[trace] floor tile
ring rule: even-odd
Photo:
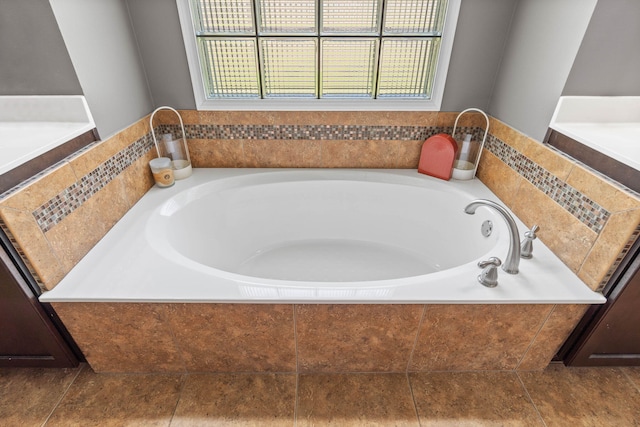
[[[69,389],[65,396],[46,423],[46,427],[59,426],[69,427],[104,426],[168,426],[177,403],[184,378],[178,374],[148,374],[144,375],[96,374],[90,369],[84,369]]]
[[[625,373],[636,388],[640,391],[640,367],[625,367],[620,369]]]
[[[297,427],[312,426],[338,426],[342,427],[363,426],[419,426],[406,374],[316,374],[314,375],[300,375],[298,387],[298,405],[296,419]]]
[[[267,427],[284,426],[293,426],[295,405],[296,379],[295,374],[189,374],[171,425],[172,427],[181,426],[263,426]]]
[[[640,425],[640,393],[619,368],[567,368],[561,365],[552,365],[543,372],[522,372],[518,373],[547,426],[595,426],[599,427],[610,426],[627,426]]]
[[[10,368],[0,368],[0,425],[4,427],[21,426],[19,427],[41,426],[53,410],[82,368],[66,369],[22,368],[18,369]]]
[[[482,426],[486,425],[543,426],[542,420],[535,409],[515,373],[509,372],[487,371],[483,372],[438,372],[410,374],[410,380],[421,426]]]

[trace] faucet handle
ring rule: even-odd
[[[497,269],[502,263],[500,259],[496,257],[492,257],[487,260],[478,262],[478,267],[479,267],[484,269],[478,277],[477,275],[477,280],[484,286],[492,288],[498,285],[498,273]]]
[[[529,239],[534,240],[537,238],[536,234],[540,229],[540,227],[536,224],[534,224],[531,229],[524,233],[524,236]]]
[[[532,243],[537,237],[536,233],[541,228],[537,225],[533,225],[531,229],[524,233],[524,238],[521,243],[521,258],[528,259],[532,258],[532,252],[533,248]]]

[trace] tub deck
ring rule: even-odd
[[[521,261],[519,275],[511,275],[499,270],[499,285],[493,290],[480,285],[475,278],[480,272],[475,260],[460,268],[444,270],[430,274],[390,280],[330,281],[326,282],[262,279],[220,272],[213,278],[210,268],[159,254],[148,229],[149,220],[158,207],[186,189],[215,180],[243,178],[256,181],[281,180],[284,173],[294,179],[371,179],[407,185],[437,188],[447,191],[469,193],[474,197],[500,201],[480,180],[464,181],[443,181],[409,170],[328,170],[196,169],[189,179],[178,181],[169,189],[152,188],[77,265],[53,290],[44,293],[39,299],[44,302],[144,302],[153,303],[192,302],[249,303],[314,303],[377,304],[384,303],[425,304],[601,304],[606,299],[591,290],[547,248],[538,239],[534,243],[534,258]],[[502,233],[493,255],[502,258],[506,255],[508,240],[503,220],[494,220],[496,229]],[[492,214],[488,209],[478,209],[476,215],[468,217],[477,221]],[[521,235],[528,228],[517,219]],[[454,227],[452,223],[442,227]],[[451,242],[461,245],[465,242]]]

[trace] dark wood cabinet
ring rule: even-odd
[[[0,230],[0,367],[73,367],[78,365],[80,354],[50,306],[39,302],[37,296],[39,292],[35,283],[17,257],[6,236]]]
[[[561,355],[566,365],[574,366],[640,366],[640,241],[636,241],[630,252],[616,272],[603,292],[608,300],[604,305],[592,307],[586,314],[561,351]]]

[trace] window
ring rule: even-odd
[[[178,0],[180,15],[198,109],[268,109],[372,109],[439,109],[460,0]]]

